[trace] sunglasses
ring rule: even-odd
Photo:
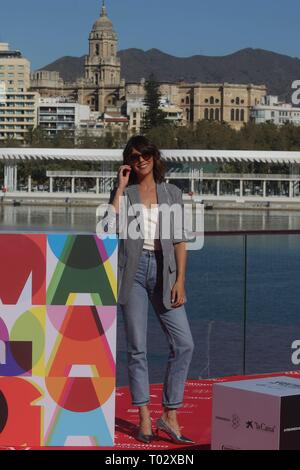
[[[131,164],[134,164],[139,162],[141,156],[144,159],[142,160],[149,161],[152,157],[152,155],[150,154],[141,154],[135,153],[130,156],[130,160],[129,158]]]

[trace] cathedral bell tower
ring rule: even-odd
[[[107,87],[111,88],[120,86],[120,60],[117,55],[118,43],[118,38],[112,23],[108,17],[104,0],[103,1],[100,16],[94,24],[91,32],[89,36],[89,54],[86,58],[85,63],[85,80],[88,85],[93,85],[96,87]]]

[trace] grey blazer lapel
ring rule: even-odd
[[[132,184],[134,185],[131,185],[126,188],[126,192],[130,201],[132,205],[139,204],[141,204],[140,193],[139,195],[138,185],[136,184]]]
[[[129,186],[126,189],[126,193],[130,202],[132,213],[130,210],[130,215],[128,215],[128,220],[131,221],[136,221],[137,227],[136,225],[136,230],[142,233],[143,235],[144,231],[144,224],[143,217],[140,209],[139,211],[137,205],[139,206],[142,204],[137,184],[134,184]],[[127,207],[127,210],[129,210],[129,207]]]
[[[169,198],[165,183],[157,183],[156,187],[157,189],[157,196],[158,204],[169,204]]]
[[[161,209],[161,205],[164,204],[171,205],[171,203],[168,191],[165,183],[161,183],[157,183],[157,196],[159,207]],[[168,243],[167,242],[164,238],[162,232],[162,227],[164,222],[163,219],[163,212],[164,211],[160,210],[159,214],[159,230],[160,240],[163,250],[164,254],[164,256],[167,251],[167,247]]]

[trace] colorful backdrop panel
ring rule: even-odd
[[[117,255],[117,238],[100,239],[92,235],[42,235],[9,234],[0,236],[0,446],[110,446],[114,443],[115,394]]]

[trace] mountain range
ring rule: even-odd
[[[261,49],[246,48],[225,56],[211,56],[197,55],[189,57],[176,57],[165,53],[157,49],[151,49],[147,51],[131,48],[132,49],[121,50],[118,54],[121,60],[121,77],[125,78],[126,82],[140,81],[143,77],[147,79],[152,72],[158,81],[176,82],[181,81],[189,82],[218,83],[226,82],[233,83],[242,83],[265,84],[268,89],[268,93],[278,95],[282,98],[290,101],[292,92],[291,84],[295,80],[300,80],[300,59]],[[60,72],[61,77],[66,81],[72,81],[84,76],[84,62],[85,56],[77,57],[65,56],[45,66],[40,70],[54,70]]]

